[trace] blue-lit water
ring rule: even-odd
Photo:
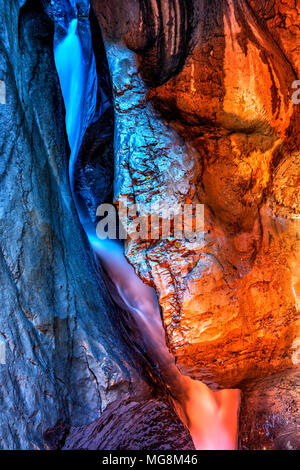
[[[66,117],[66,128],[69,144],[71,150],[69,164],[69,178],[72,195],[77,209],[80,220],[87,234],[92,230],[91,223],[86,207],[82,206],[82,200],[76,196],[74,178],[75,166],[82,139],[87,128],[93,119],[95,112],[97,93],[97,77],[95,59],[93,53],[87,61],[84,52],[84,48],[79,33],[79,23],[78,18],[72,17],[77,13],[68,9],[68,17],[63,19],[68,21],[65,35],[54,47],[54,55],[56,67],[60,81],[61,89],[65,105]]]
[[[164,357],[168,362],[174,362],[166,347],[164,331],[161,322],[157,298],[153,289],[145,285],[137,275],[132,267],[127,261],[124,255],[123,245],[117,241],[109,240],[101,240],[97,237],[95,228],[88,216],[87,208],[82,205],[82,200],[77,197],[75,189],[75,165],[84,133],[93,118],[91,111],[96,109],[97,89],[97,78],[95,60],[88,62],[84,56],[84,49],[79,32],[78,18],[70,18],[68,28],[65,36],[54,48],[55,63],[59,78],[66,111],[66,129],[71,152],[69,163],[69,177],[72,194],[80,220],[92,247],[107,273],[113,282],[122,301],[133,314],[144,333],[144,343],[153,359],[158,362],[162,362]]]
[[[66,111],[66,127],[69,143],[71,149],[70,166],[70,173],[73,174],[74,164],[81,140],[81,133],[83,125],[82,120],[83,115],[82,110],[84,103],[85,94],[83,86],[84,70],[84,60],[80,41],[77,33],[78,19],[72,19],[66,37],[61,41],[55,49],[55,62],[58,73]]]
[[[111,279],[122,302],[133,315],[142,334],[146,351],[157,365],[161,374],[173,397],[178,413],[189,428],[196,447],[200,449],[212,449],[235,448],[237,412],[239,392],[226,390],[214,393],[204,384],[181,375],[166,345],[157,299],[154,290],[143,283],[125,257],[122,245],[112,240],[100,240],[96,234],[96,230],[89,217],[87,209],[81,199],[77,197],[75,189],[75,166],[83,136],[89,124],[93,120],[96,107],[97,89],[97,79],[95,59],[87,60],[85,55],[86,49],[79,30],[80,23],[76,15],[74,0],[69,3],[71,14],[63,19],[67,27],[65,35],[54,44],[54,55],[66,111],[66,128],[71,151],[69,165],[69,177],[72,194],[80,220],[95,254],[101,261],[104,268]]]

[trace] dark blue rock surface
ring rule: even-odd
[[[53,56],[53,23],[38,2],[17,0],[8,1],[0,0],[1,21],[0,78],[6,85],[6,104],[0,104],[0,234],[1,292],[0,339],[5,345],[5,364],[0,364],[0,449],[43,449],[45,445],[42,435],[45,430],[61,419],[73,425],[81,425],[95,420],[107,405],[132,388],[139,390],[141,371],[136,352],[134,358],[119,329],[119,311],[114,305],[100,275],[80,224],[70,193],[68,181],[68,159],[69,153],[64,122],[65,113]]]

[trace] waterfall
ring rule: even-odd
[[[74,17],[70,18],[65,36],[54,45],[54,55],[66,111],[66,128],[71,151],[69,167],[69,176],[72,193],[79,217],[93,250],[105,269],[127,309],[133,315],[142,334],[147,353],[157,365],[173,399],[178,414],[189,429],[195,445],[196,449],[236,449],[237,431],[237,421],[239,406],[239,390],[224,390],[213,392],[204,384],[181,375],[175,364],[173,356],[169,353],[165,340],[165,334],[162,324],[157,298],[153,289],[143,283],[125,257],[123,247],[119,242],[111,240],[101,240],[97,237],[95,228],[88,216],[88,211],[75,192],[74,169],[84,133],[92,119],[96,101],[97,80],[95,59],[86,60],[83,44],[78,30],[79,21],[74,10]]]
[[[69,168],[72,176],[75,159],[79,149],[83,124],[82,120],[83,118],[82,111],[85,94],[83,87],[84,71],[84,59],[79,38],[77,33],[78,19],[73,18],[70,22],[66,37],[58,45],[55,49],[55,62],[60,81],[64,101],[66,110],[66,128],[71,150],[71,155]]]

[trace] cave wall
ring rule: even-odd
[[[104,408],[126,391],[138,388],[143,374],[135,353],[131,353],[115,323],[120,313],[112,302],[98,270],[77,216],[68,185],[68,162],[69,154],[64,121],[65,113],[53,57],[53,22],[45,13],[39,1],[0,1],[1,22],[0,37],[0,78],[6,85],[6,103],[0,105],[1,178],[0,199],[1,294],[0,337],[5,344],[6,357],[5,364],[0,364],[0,449],[35,449],[46,448],[42,433],[60,419],[71,424],[85,424],[99,417]],[[87,10],[85,1],[81,10]]]
[[[94,7],[104,34],[114,90],[117,144],[115,148],[115,199],[117,203],[126,196],[130,204],[146,204],[149,214],[151,202],[165,202],[169,206],[201,203],[205,205],[205,218],[202,236],[197,240],[173,237],[156,241],[128,236],[125,254],[144,281],[155,287],[158,294],[169,345],[182,371],[219,386],[236,387],[244,380],[261,377],[298,364],[298,276],[297,259],[299,252],[297,212],[299,208],[298,167],[299,157],[299,107],[292,102],[293,84],[297,77],[296,53],[286,54],[288,31],[284,34],[281,43],[260,8],[247,2],[231,1],[157,2],[147,17],[142,9],[126,11],[126,2],[122,2],[120,14],[116,16],[113,2],[104,5],[95,0]],[[291,25],[289,40],[292,44],[298,33]]]
[[[300,371],[296,369],[290,369],[283,373],[277,373],[259,380],[249,381],[243,388],[243,397],[241,409],[239,438],[240,442],[240,449],[245,450],[299,450],[300,446],[300,424],[299,389]]]
[[[150,202],[165,202],[171,208],[178,204],[202,203],[206,206],[203,235],[196,240],[186,237],[155,240],[127,236],[126,255],[140,277],[157,290],[168,344],[182,372],[216,387],[240,387],[245,393],[241,415],[241,429],[245,448],[288,447],[279,436],[285,426],[291,426],[289,418],[293,419],[294,447],[298,448],[299,398],[296,393],[294,406],[286,405],[281,393],[275,398],[275,391],[279,384],[289,397],[299,385],[299,234],[299,142],[300,108],[292,99],[294,81],[298,78],[299,7],[296,2],[186,1],[153,1],[146,12],[135,3],[128,12],[125,2],[102,3],[94,0],[93,5],[103,32],[112,79],[114,95],[117,144],[115,148],[115,200],[118,204],[126,197],[130,206],[141,203],[147,216],[152,209]],[[271,443],[263,434],[270,416],[282,423],[282,428],[274,425]],[[273,376],[276,384],[272,389],[268,376]],[[258,393],[274,399],[258,400]]]
[[[132,201],[147,202],[149,198],[166,199],[170,204],[197,201],[206,203],[205,235],[199,242],[174,241],[153,245],[128,241],[126,254],[142,279],[154,286],[159,294],[167,340],[181,370],[216,387],[240,386],[244,392],[241,416],[241,447],[246,448],[295,448],[300,406],[294,393],[299,379],[294,370],[298,362],[297,319],[299,276],[297,269],[297,183],[299,111],[284,96],[299,71],[297,47],[290,47],[298,39],[298,9],[293,2],[250,2],[256,15],[247,17],[260,39],[255,41],[245,25],[245,13],[238,2],[170,1],[174,22],[169,22],[165,9],[160,20],[150,11],[142,12],[149,19],[141,24],[137,0],[128,9],[125,2],[93,2],[103,35],[112,79],[115,120],[115,197],[128,196]],[[53,58],[53,20],[40,1],[0,0],[0,78],[6,85],[6,104],[0,104],[1,185],[0,198],[1,295],[0,337],[5,346],[5,364],[0,364],[0,449],[42,449],[52,445],[42,434],[59,423],[69,435],[66,448],[113,445],[104,440],[103,431],[111,433],[114,445],[142,446],[143,431],[117,437],[107,424],[112,416],[116,420],[118,407],[123,405],[129,420],[149,412],[158,427],[158,416],[164,412],[164,429],[179,432],[178,446],[190,446],[190,439],[164,401],[121,402],[124,393],[150,398],[148,374],[153,372],[138,350],[128,346],[130,339],[120,320],[124,314],[114,305],[91,252],[77,216],[68,185],[68,147],[64,121],[64,108]],[[264,88],[260,81],[254,86],[253,107],[261,113],[258,121],[253,114],[239,116],[243,94],[233,96],[235,73],[226,77],[223,67],[227,40],[227,61],[233,60],[228,43],[231,31],[241,26],[239,58],[245,62],[244,77],[252,78],[244,43],[250,47],[259,66],[255,73],[266,78]],[[105,198],[111,198],[112,161],[110,148],[103,168],[96,163],[102,144],[98,125],[90,128],[82,147],[82,166],[101,175]],[[160,445],[151,434],[151,422],[145,421],[145,437],[149,431],[149,446]],[[271,439],[265,438],[266,423],[276,414]],[[87,22],[87,1],[77,2]],[[83,171],[80,177],[81,190],[87,183]],[[90,150],[95,151],[92,162],[85,158]],[[263,54],[277,57],[268,62]]]

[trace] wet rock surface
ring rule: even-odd
[[[300,375],[300,371],[295,371],[291,370],[280,374],[276,374],[270,377],[253,382],[245,387],[243,391],[243,399],[240,418],[240,448],[246,450],[300,450],[300,401],[299,397]]]
[[[99,419],[85,426],[66,428],[60,422],[48,435],[48,442],[63,450],[70,450],[74,449],[81,450],[193,450],[194,448],[190,435],[172,409],[169,404],[159,399],[152,399],[136,402],[129,397],[125,397],[122,399],[110,404]]]
[[[46,444],[41,434],[60,419],[74,425],[88,423],[100,416],[105,407],[133,387],[138,394],[144,386],[142,366],[138,364],[139,353],[126,346],[119,324],[120,312],[113,304],[98,270],[77,216],[68,185],[68,164],[69,152],[64,124],[65,113],[53,57],[53,24],[51,18],[45,14],[40,1],[0,1],[1,23],[0,78],[6,85],[6,104],[0,104],[1,179],[0,198],[0,260],[1,294],[0,339],[5,345],[5,364],[0,364],[0,449],[43,449]]]
[[[112,180],[114,176],[116,202],[126,195],[131,203],[166,202],[170,204],[205,203],[205,226],[200,239],[170,239],[156,242],[127,240],[126,255],[142,279],[157,289],[169,346],[181,371],[217,387],[241,386],[244,393],[241,416],[241,447],[246,448],[298,448],[298,403],[295,394],[299,387],[295,371],[283,372],[299,362],[296,315],[299,302],[298,224],[299,109],[291,102],[291,84],[299,72],[297,47],[292,46],[299,36],[298,11],[293,2],[270,2],[270,12],[262,2],[251,1],[257,19],[243,1],[184,1],[174,0],[168,13],[163,7],[159,22],[153,11],[144,11],[145,25],[142,21],[137,0],[130,9],[107,2],[104,16],[96,0],[95,9],[103,32],[108,62],[102,84],[110,103],[103,120],[96,120],[85,135],[77,171],[78,192],[88,201],[92,217],[98,203],[112,198]],[[190,437],[166,401],[149,397],[149,385],[158,380],[149,360],[144,357],[131,321],[112,301],[79,222],[69,188],[68,175],[69,150],[64,125],[65,112],[53,58],[54,15],[44,8],[49,2],[16,0],[0,2],[1,23],[0,78],[6,85],[6,103],[0,105],[0,179],[0,262],[1,294],[0,339],[5,345],[5,364],[0,364],[0,449],[86,448],[192,449]],[[81,20],[88,29],[88,1],[78,1]],[[97,45],[93,36],[95,54],[103,55],[101,39]],[[112,163],[112,129],[114,125],[114,171]],[[108,72],[111,76],[115,116],[112,111],[112,99]],[[162,9],[162,2],[156,0],[150,3]],[[127,29],[130,24],[136,25],[133,32]],[[101,34],[93,24],[94,35]]]
[[[190,450],[194,448],[189,434],[172,410],[169,404],[159,398],[134,401],[128,396],[109,405],[100,418],[87,425],[79,427],[72,427],[62,422],[58,422],[54,428],[47,430],[44,437],[50,448],[66,450],[77,449],[102,450],[174,450]],[[251,381],[242,385],[243,391],[241,410],[239,421],[239,450],[300,450],[300,404],[298,392],[299,388],[300,374],[299,370],[289,370],[261,379]]]
[[[193,24],[192,38],[186,51],[186,60],[175,77],[145,85],[143,45],[135,55],[133,39],[143,37],[143,30],[136,26],[129,36],[125,13],[112,21],[110,8],[103,13],[100,2],[95,1],[95,10],[103,30],[114,91],[117,144],[115,150],[115,198],[118,203],[126,196],[130,206],[143,203],[146,214],[151,212],[151,203],[165,202],[168,206],[203,203],[205,207],[204,228],[197,240],[186,237],[172,237],[155,241],[147,239],[137,240],[129,234],[125,253],[141,278],[155,288],[158,294],[169,347],[175,356],[178,366],[183,372],[215,386],[235,387],[245,380],[264,376],[298,363],[298,333],[297,314],[299,273],[296,266],[299,251],[297,234],[299,202],[298,173],[299,151],[299,107],[293,104],[291,83],[298,77],[282,42],[278,45],[259,8],[251,10],[245,2],[234,1],[206,2],[195,1],[188,11],[189,19]],[[168,8],[156,1],[157,10]],[[168,55],[170,68],[175,59]],[[290,41],[299,33],[293,30]],[[156,64],[149,59],[148,69]],[[167,47],[163,41],[159,47]]]

